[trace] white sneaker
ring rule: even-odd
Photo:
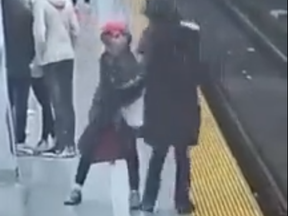
[[[55,145],[56,147],[57,140],[56,142],[56,138],[54,138],[50,135],[48,139],[48,143],[50,148],[54,147]]]
[[[30,108],[27,112],[28,117],[36,115],[36,111],[31,109]]]
[[[81,190],[75,189],[70,193],[70,194],[68,199],[64,202],[64,205],[69,206],[76,206],[80,204],[81,204],[82,200],[82,194]]]
[[[34,153],[33,149],[31,147],[24,143],[20,143],[16,144],[15,148],[17,156],[24,156],[33,155]]]
[[[31,149],[31,146],[30,146],[25,143],[17,143],[16,145],[16,149],[19,149],[17,148],[22,149]]]
[[[133,210],[138,210],[140,208],[141,202],[140,193],[137,191],[131,191],[130,194],[130,209]]]
[[[76,151],[74,147],[66,147],[60,155],[59,153],[59,157],[62,158],[73,158],[77,156],[77,155]]]
[[[46,151],[41,152],[41,156],[43,157],[52,158],[59,158],[62,153],[63,152],[59,150],[53,147],[53,148],[50,149]]]
[[[37,145],[35,149],[35,151],[41,152],[45,151],[49,149],[49,142],[46,140],[40,140]]]
[[[59,154],[51,152],[46,152],[42,153],[38,156],[41,156],[45,158],[59,158]]]

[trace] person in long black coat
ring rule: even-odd
[[[31,77],[31,72],[30,65],[35,55],[34,42],[34,38],[32,30],[33,22],[33,14],[29,4],[25,4],[25,1],[19,0],[2,0],[3,8],[3,17],[6,52],[6,66],[7,66],[9,98],[12,107],[15,111],[16,141],[17,150],[26,147],[19,144],[25,144],[26,138],[26,131],[29,90],[31,86],[34,93],[42,108],[43,123],[41,139],[38,144],[39,147],[46,147],[44,145],[48,144],[49,135],[54,136],[54,122],[52,109],[46,86],[42,77]]]
[[[16,137],[17,148],[20,144],[24,144],[26,139],[26,131],[28,98],[31,78],[29,66],[34,56],[34,41],[32,31],[32,27],[33,19],[31,11],[24,4],[22,0],[3,0],[2,3],[4,32],[6,53],[6,61],[8,81],[8,89],[10,102],[15,111]]]
[[[196,145],[198,141],[200,122],[200,108],[198,99],[197,90],[200,80],[200,48],[199,29],[186,27],[185,23],[181,22],[181,18],[174,5],[169,3],[172,1],[157,0],[147,1],[145,14],[150,21],[149,26],[144,31],[139,46],[139,52],[146,67],[145,121],[144,122],[143,135],[146,143],[152,146],[153,150],[152,156],[150,162],[145,191],[141,207],[143,211],[153,212],[160,186],[162,169],[169,147],[174,145],[175,149],[177,167],[176,182],[175,202],[177,210],[181,214],[191,213],[195,208],[189,198],[190,180],[190,161],[189,157],[190,147]]]

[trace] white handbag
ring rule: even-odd
[[[127,106],[122,108],[121,112],[123,117],[126,121],[129,126],[136,128],[143,126],[144,122],[144,91],[143,94],[136,100],[131,104]]]
[[[32,78],[42,78],[44,76],[44,72],[42,66],[41,66],[37,64],[35,58],[30,65],[31,74]]]

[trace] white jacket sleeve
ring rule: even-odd
[[[80,29],[80,28],[77,16],[74,10],[74,8],[71,4],[70,15],[70,20],[69,18],[70,24],[70,34],[73,45],[75,48],[76,41],[78,37]]]
[[[34,2],[33,11],[34,18],[33,29],[34,38],[35,42],[35,46],[36,62],[41,62],[41,59],[43,54],[45,50],[46,42],[46,35],[45,14],[45,2],[40,0]]]

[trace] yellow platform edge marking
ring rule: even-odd
[[[191,155],[192,167],[191,165],[192,182],[193,188],[191,192],[197,208],[195,216],[263,216],[260,208],[251,191],[249,186],[242,173],[235,158],[230,150],[226,141],[203,95],[200,93],[202,109],[202,122],[199,146],[195,147],[192,151]],[[136,42],[147,23],[146,19],[140,14],[143,4],[143,0],[125,0],[131,9],[132,17],[132,30],[136,40]]]

